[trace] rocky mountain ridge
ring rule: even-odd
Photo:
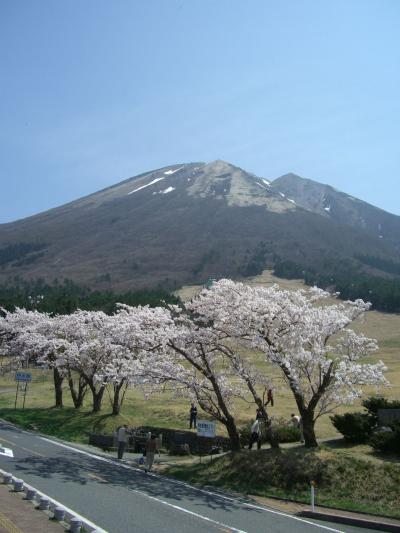
[[[217,277],[228,276],[236,278],[254,274],[283,260],[322,269],[336,260],[373,270],[383,277],[396,275],[381,266],[364,265],[359,258],[365,256],[400,264],[400,218],[385,212],[327,186],[292,175],[287,175],[272,181],[254,175],[226,162],[220,160],[209,163],[176,164],[147,172],[70,203],[19,221],[0,225],[0,283],[18,276],[25,279],[42,278],[48,281],[65,278],[93,287],[121,290],[161,285],[172,289],[184,283],[201,282],[210,276]]]

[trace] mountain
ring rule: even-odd
[[[345,193],[338,191],[329,185],[325,185],[309,179],[305,179],[290,173],[278,178],[271,183],[272,189],[294,200],[297,205],[307,210],[330,219],[336,222],[365,230],[376,237],[390,241],[400,250],[400,217],[393,215]]]
[[[56,279],[68,278],[85,285],[104,289],[123,290],[161,285],[169,289],[193,282],[204,282],[209,276],[216,277],[228,276],[236,278],[257,274],[263,269],[284,262],[290,262],[305,270],[330,271],[332,264],[346,265],[386,278],[400,276],[399,228],[400,218],[338,192],[330,187],[289,174],[270,182],[223,161],[207,163],[176,164],[147,172],[85,197],[34,216],[0,226],[0,283],[17,277],[27,279],[42,278],[50,282]]]

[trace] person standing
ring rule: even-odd
[[[267,400],[264,406],[268,406],[266,405],[270,404],[272,408],[274,406],[274,402],[273,393],[272,389],[268,389],[267,394]]]
[[[293,413],[291,414],[291,418],[290,420],[293,426],[300,430],[300,442],[303,443],[304,441],[303,429],[303,425],[301,417]]]
[[[252,447],[253,443],[257,442],[257,449],[261,449],[261,433],[260,420],[261,419],[257,418],[252,425],[251,429],[251,433],[249,445],[249,450],[253,448]]]
[[[124,425],[120,426],[117,432],[118,450],[118,459],[122,459],[125,449],[126,445],[128,442],[129,436],[127,431],[128,427],[125,423]]]
[[[197,427],[197,408],[194,403],[191,403],[190,414],[190,424],[189,428],[192,429],[192,424],[195,430]]]
[[[158,452],[158,443],[155,435],[151,435],[151,438],[147,441],[146,446],[146,454],[145,471],[146,473],[151,470],[154,460],[155,453]]]

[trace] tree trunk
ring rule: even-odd
[[[91,386],[91,390],[93,398],[93,407],[92,412],[99,412],[101,409],[101,407],[103,396],[105,389],[105,385],[102,385],[97,391],[95,385]]]
[[[68,378],[68,382],[75,409],[82,407],[85,394],[86,394],[87,385],[81,376],[79,378],[78,387],[78,391],[76,391],[75,386],[72,375],[69,371]]]
[[[55,391],[55,407],[58,408],[62,408],[63,406],[63,393],[62,389],[63,377],[60,373],[56,367],[54,367],[53,372],[53,376]]]
[[[329,385],[331,378],[331,370],[333,366],[333,362],[317,392],[316,391],[306,407],[303,395],[298,390],[295,382],[286,366],[282,365],[281,367],[287,379],[297,404],[301,418],[301,423],[300,430],[302,433],[302,438],[304,439],[305,447],[311,448],[318,447],[318,445],[315,434],[315,422],[314,415],[316,406]]]
[[[269,442],[272,449],[278,449],[279,451],[280,447],[279,440],[275,431],[274,430],[271,419],[270,421],[269,419],[267,422],[267,427],[266,431]]]
[[[267,423],[269,421],[269,417],[262,399],[261,398],[257,393],[251,381],[252,380],[246,380],[246,383],[250,391],[257,406],[258,410],[262,416],[263,420]]]
[[[125,384],[125,380],[124,380],[119,383],[113,385],[114,393],[112,407],[112,415],[119,415],[121,409],[125,394],[125,390],[122,395],[121,397],[121,390],[122,388]]]
[[[272,449],[280,449],[279,441],[272,425],[272,421],[269,418],[264,404],[262,400],[258,395],[251,383],[249,381],[248,387],[253,396],[255,402],[258,408],[258,412],[261,414],[263,422],[266,424],[266,430],[267,438],[270,444]]]
[[[315,430],[315,426],[314,413],[307,410],[305,410],[299,414],[301,414],[301,428],[303,435],[305,447],[309,448],[318,447],[318,444],[316,439]]]
[[[224,422],[230,439],[232,452],[233,451],[240,451],[241,447],[239,434],[234,420],[233,417],[228,417]]]

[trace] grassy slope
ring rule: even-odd
[[[289,448],[278,452],[270,450],[248,451],[216,458],[210,462],[173,466],[166,470],[169,475],[195,483],[222,487],[242,493],[267,497],[280,497],[308,503],[310,499],[310,481],[315,480],[317,504],[325,506],[384,515],[395,518],[400,518],[400,465],[389,462],[377,461],[373,462],[355,457],[351,454],[344,454],[339,451],[330,449],[325,446],[315,452],[301,448]]]
[[[33,423],[43,431],[75,440],[86,440],[86,433],[93,429],[108,431],[124,420],[133,425],[149,424],[165,427],[186,428],[187,424],[189,400],[175,398],[169,393],[153,396],[148,400],[137,390],[128,391],[121,417],[105,416],[110,410],[110,404],[106,395],[102,414],[95,416],[89,413],[90,401],[89,396],[84,409],[75,418],[75,410],[71,409],[69,415],[46,410],[53,405],[53,392],[51,372],[34,371],[34,381],[28,390],[25,413],[18,414],[18,421],[26,426]],[[366,335],[379,339],[380,351],[375,357],[383,360],[388,367],[387,377],[392,384],[391,388],[382,390],[383,395],[392,398],[400,398],[400,315],[386,314],[372,311],[366,314],[366,318],[354,326],[356,330],[363,331]],[[266,364],[260,355],[255,364],[274,378],[276,388],[274,408],[270,409],[270,415],[289,419],[290,413],[296,410],[293,399],[281,380],[277,371]],[[14,420],[18,412],[14,412],[15,384],[12,374],[0,378],[0,416],[4,416]],[[264,274],[251,279],[249,283],[267,286],[277,282],[283,287],[296,289],[304,286],[301,281],[281,280],[272,276],[267,270]],[[338,436],[327,415],[317,422],[317,434],[319,438],[330,438]],[[237,404],[237,417],[240,424],[254,416],[254,405],[242,403]],[[179,291],[181,297],[186,298],[193,296],[202,287],[187,287]],[[353,406],[343,407],[337,412],[353,411],[359,408],[359,403]],[[65,388],[65,405],[72,408],[69,391]],[[374,389],[367,389],[365,394],[376,393]],[[21,400],[17,406],[23,405]],[[45,412],[40,414],[43,408]]]
[[[383,458],[373,454],[369,446],[346,447],[341,441],[337,450],[325,445],[315,453],[297,447],[283,450],[279,456],[268,450],[253,453],[244,452],[234,457],[231,463],[228,456],[216,459],[213,463],[171,468],[170,474],[202,483],[210,483],[253,494],[287,497],[308,502],[309,480],[316,477],[318,484],[318,503],[349,509],[363,510],[400,518],[400,477],[398,459]],[[186,428],[189,400],[174,398],[170,392],[154,396],[147,400],[139,390],[128,391],[122,413],[119,417],[109,416],[110,406],[107,394],[104,399],[102,414],[90,414],[90,397],[79,412],[73,408],[69,393],[65,387],[65,409],[50,409],[54,402],[51,371],[32,370],[34,379],[28,390],[26,408],[22,410],[22,395],[14,411],[15,383],[11,374],[0,378],[0,416],[28,428],[33,428],[64,439],[85,442],[90,431],[110,433],[121,423],[137,426],[144,424],[165,427]],[[379,340],[380,350],[376,357],[382,359],[388,367],[387,376],[393,387],[382,391],[383,395],[392,398],[400,398],[400,315],[368,312],[364,321],[357,324],[355,328]],[[278,374],[258,356],[256,364],[275,377],[277,389],[275,396],[276,404],[269,414],[288,419],[291,412],[295,410],[294,403],[290,395],[278,378]],[[286,288],[298,288],[304,285],[300,282],[275,279],[268,271],[254,279],[252,283],[268,285],[277,282]],[[317,422],[317,434],[319,438],[338,437],[327,415]],[[237,416],[240,424],[254,416],[254,406],[242,403],[237,405]],[[199,288],[191,287],[181,290],[181,297],[191,297]],[[359,409],[357,405],[341,408],[339,412]],[[367,394],[376,392],[370,389]]]

